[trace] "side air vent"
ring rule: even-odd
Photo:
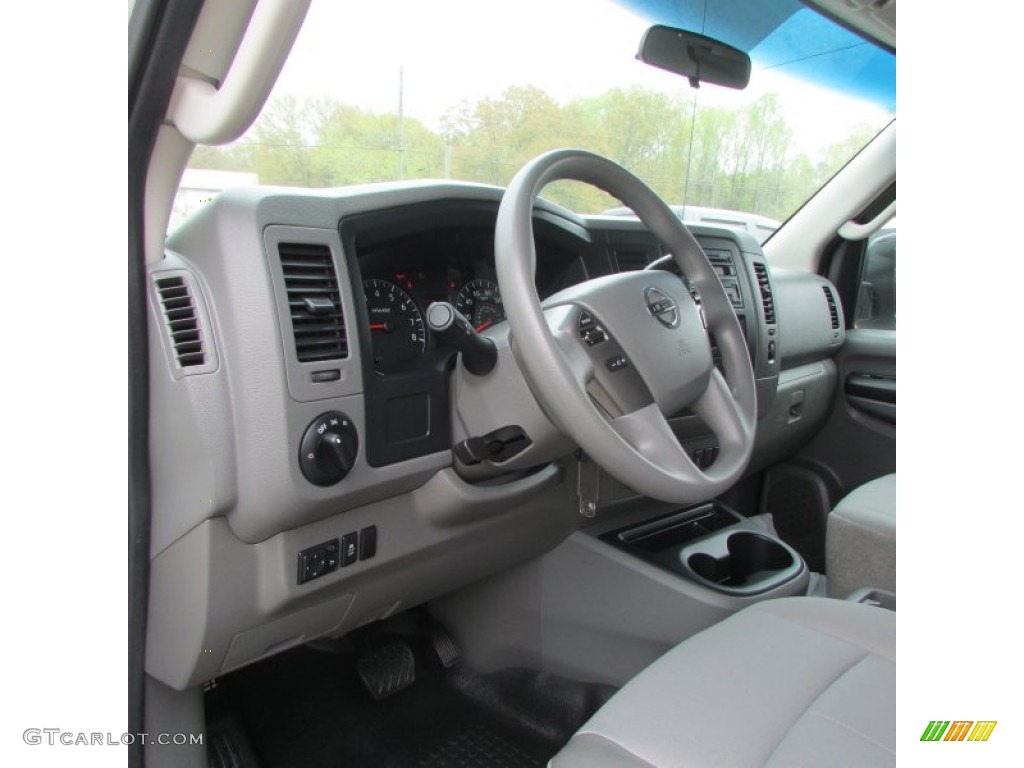
[[[839,315],[835,299],[831,289],[827,286],[823,284],[822,289],[825,295],[828,305],[831,321],[831,327],[834,332],[840,328],[840,322]]]
[[[776,316],[772,288],[769,280],[767,264],[759,262],[754,262],[754,268],[763,304],[765,320],[767,324],[776,324]]]
[[[203,331],[192,292],[186,278],[180,275],[156,279],[155,283],[174,351],[175,358],[180,366],[184,369],[203,366],[207,360],[203,340]]]
[[[348,357],[348,348],[338,282],[330,249],[324,245],[295,243],[280,243],[279,253],[298,361],[303,362],[322,361]]]

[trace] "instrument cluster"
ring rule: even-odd
[[[505,320],[505,313],[498,285],[492,277],[474,277],[464,281],[447,273],[441,281],[439,275],[419,270],[397,272],[387,277],[364,278],[363,284],[375,370],[386,373],[408,367],[426,352],[429,340],[423,314],[427,306],[434,301],[448,301],[467,318],[478,333]]]
[[[433,338],[425,321],[425,311],[432,302],[447,301],[463,314],[478,333],[506,321],[506,312],[495,272],[493,219],[491,215],[479,215],[480,223],[457,224],[446,222],[442,212],[433,223],[419,219],[412,222],[399,216],[376,220],[375,226],[353,240],[362,281],[374,371],[384,375],[414,370],[430,350],[441,343]],[[548,221],[535,221],[536,285],[542,299],[563,288],[587,279],[581,256],[585,243],[579,237]]]

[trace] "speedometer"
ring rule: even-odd
[[[456,309],[468,319],[477,332],[482,331],[488,327],[505,320],[505,313],[501,296],[497,284],[490,280],[484,279],[476,279],[467,283],[459,292],[456,298],[455,305]]]
[[[397,285],[386,280],[368,279],[363,282],[373,351],[374,368],[381,372],[389,372],[407,365],[424,353],[426,346],[426,333],[422,314],[413,299]]]

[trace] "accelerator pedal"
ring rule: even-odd
[[[395,642],[384,646],[360,658],[356,666],[358,675],[374,700],[382,700],[410,686],[415,680],[415,661],[412,649],[405,642]]]
[[[458,662],[460,653],[456,642],[442,624],[432,620],[426,628],[426,635],[434,652],[443,668],[447,669],[453,666]]]
[[[215,721],[208,723],[206,737],[208,768],[258,768],[259,764],[253,748],[239,719],[233,712],[229,714],[218,716]]]

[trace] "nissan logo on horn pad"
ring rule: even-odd
[[[652,316],[665,327],[674,328],[679,324],[679,313],[676,303],[659,289],[652,287],[648,287],[643,290],[648,310]]]

